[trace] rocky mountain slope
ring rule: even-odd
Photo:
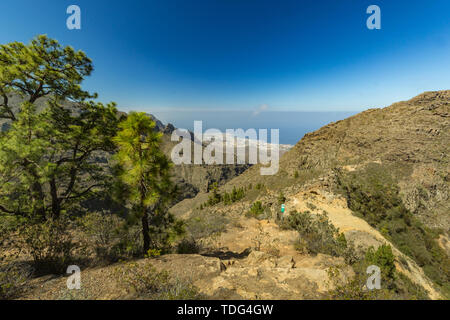
[[[306,135],[281,161],[281,165],[290,175],[297,171],[314,169],[327,170],[338,167],[348,170],[355,170],[370,162],[376,162],[393,174],[398,182],[402,199],[409,210],[419,217],[424,224],[434,227],[449,229],[450,223],[450,167],[449,163],[450,151],[450,91],[424,93],[408,101],[396,103],[384,109],[371,109],[345,120],[330,124],[315,132]]]
[[[347,242],[353,244],[359,252],[365,252],[370,247],[391,246],[401,294],[394,298],[417,298],[448,299],[449,275],[448,239],[449,235],[449,191],[450,91],[425,93],[408,101],[398,103],[386,108],[368,110],[345,120],[330,124],[305,136],[294,148],[281,157],[279,173],[273,176],[260,176],[259,164],[251,167],[213,192],[199,192],[193,199],[185,199],[170,209],[177,217],[185,221],[187,234],[184,245],[178,247],[178,253],[140,260],[136,262],[141,269],[150,264],[159,270],[167,270],[177,278],[193,283],[204,297],[219,299],[313,299],[329,298],[328,293],[341,284],[351,284],[356,275],[357,270],[345,255],[305,251],[301,245],[309,236],[283,226],[283,221],[299,212],[306,212],[322,221],[325,214],[331,224],[344,234]],[[120,264],[114,264],[106,267],[83,270],[82,280],[86,295],[71,298],[110,299],[140,297],[122,282],[116,271]],[[65,295],[65,277],[50,278],[42,277],[34,280],[24,298],[58,299]],[[339,284],[330,281],[330,270],[340,269]],[[280,204],[285,203],[286,212],[280,213]],[[198,178],[196,172],[186,172],[194,179]],[[232,200],[226,200],[225,194],[233,195]],[[182,167],[176,170],[190,170]]]
[[[208,195],[200,194],[194,199],[182,201],[172,208],[172,212],[186,219],[190,219],[221,212],[224,216],[243,217],[256,201],[260,201],[266,211],[259,219],[271,221],[279,214],[279,193],[284,193],[287,214],[293,211],[309,211],[315,214],[326,212],[331,222],[343,232],[348,240],[364,247],[375,246],[388,242],[393,248],[397,270],[406,275],[416,284],[428,291],[429,298],[442,298],[442,288],[448,288],[448,242],[450,219],[449,183],[450,179],[449,153],[450,149],[450,91],[424,93],[408,101],[396,103],[386,108],[368,110],[345,120],[330,124],[305,136],[296,146],[281,158],[279,174],[272,176],[259,176],[259,166],[254,166],[222,187],[219,192],[230,192],[233,188],[254,187],[241,201],[228,205],[220,204],[198,211],[198,207],[207,201]],[[256,232],[252,227],[246,227],[239,233],[232,222],[216,239],[222,247],[238,252],[244,248],[238,245],[244,243],[250,247],[256,248],[238,237],[241,233],[252,234]],[[284,247],[277,240],[281,230],[275,228],[267,232],[266,242],[271,244],[260,250],[268,253],[275,242],[276,251]],[[428,230],[438,230],[439,235],[422,237],[421,233],[428,234]],[[424,259],[424,255],[439,251],[436,266],[434,256]],[[404,212],[405,216],[398,217],[393,214],[397,211]],[[306,257],[294,258],[296,265]],[[386,208],[376,206],[378,198]],[[351,186],[342,181],[353,181]],[[254,190],[255,185],[259,186],[259,191]],[[326,282],[325,276],[320,280]]]
[[[294,184],[300,180],[307,181],[318,176],[331,174],[334,169],[342,169],[346,171],[354,171],[371,163],[379,164],[393,175],[400,188],[400,194],[405,205],[425,224],[432,227],[440,227],[448,230],[450,225],[450,167],[449,163],[450,151],[450,90],[424,93],[408,101],[400,102],[383,109],[371,109],[344,120],[329,124],[311,133],[306,134],[291,150],[281,157],[279,174],[269,177],[261,177],[257,165],[228,185],[242,185],[248,182],[257,183],[259,182],[282,187]],[[300,178],[291,180],[296,175]]]

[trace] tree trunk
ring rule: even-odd
[[[52,216],[54,219],[58,219],[60,215],[61,208],[59,199],[58,198],[56,183],[54,177],[50,182],[51,195],[52,201]]]
[[[34,181],[31,185],[31,199],[34,207],[33,214],[42,219],[45,219],[45,198],[42,186],[39,181],[39,177],[35,170],[27,159],[25,159],[23,164],[25,168],[34,179]]]
[[[143,251],[144,255],[147,254],[147,253],[150,248],[149,224],[148,220],[147,211],[144,203],[145,197],[145,188],[143,178],[141,178],[140,191],[140,208],[142,216],[142,222],[143,244]]]
[[[42,187],[39,182],[36,182],[32,184],[31,189],[31,195],[34,206],[34,212],[33,212],[37,217],[41,219],[45,219],[45,198],[43,192]]]
[[[147,253],[150,248],[150,242],[149,229],[148,218],[147,214],[144,209],[144,212],[142,218],[142,223],[143,241],[143,248],[144,254],[148,254]]]

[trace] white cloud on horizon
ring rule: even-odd
[[[258,115],[262,112],[267,111],[269,108],[270,107],[266,104],[261,104],[257,109],[253,111],[253,116],[257,116]]]

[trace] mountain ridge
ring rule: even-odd
[[[348,239],[366,247],[370,245],[379,246],[383,243],[391,243],[396,259],[396,268],[419,286],[426,287],[429,294],[435,300],[443,296],[433,281],[444,282],[440,284],[448,287],[448,255],[438,259],[443,277],[441,280],[420,257],[422,250],[435,251],[438,245],[444,250],[447,243],[450,217],[449,198],[450,168],[449,164],[450,118],[450,90],[424,93],[407,101],[395,103],[388,107],[380,109],[370,109],[343,120],[332,123],[306,135],[289,151],[282,156],[280,162],[280,170],[275,176],[259,176],[259,165],[253,166],[224,185],[218,192],[229,192],[234,188],[250,188],[243,200],[231,205],[216,204],[200,211],[196,209],[208,200],[208,194],[199,194],[196,198],[180,202],[171,209],[173,213],[186,219],[219,213],[233,217],[234,224],[243,224],[242,220],[252,205],[259,201],[265,210],[259,219],[274,221],[279,214],[279,202],[280,194],[284,195],[287,215],[296,210],[306,210],[316,214],[327,212],[332,223],[341,227]],[[370,217],[361,216],[354,204],[359,192],[364,192],[367,200],[382,198],[388,212],[397,210],[410,212],[413,219],[417,219],[427,227],[403,226],[405,218],[394,218],[388,228],[408,228],[388,237]],[[244,248],[235,245],[245,241],[237,238],[240,229],[231,225],[218,240],[224,246],[238,251]],[[427,233],[426,228],[433,228],[440,231],[438,238],[430,238],[426,244],[422,238],[415,243],[415,232]],[[356,184],[347,193],[342,190],[350,176]],[[279,232],[272,228],[269,243],[278,237]],[[386,215],[379,209],[374,210],[375,217]],[[251,227],[244,232],[251,234],[257,232]],[[404,254],[412,249],[412,258]],[[296,262],[305,258],[293,257]],[[259,187],[258,191],[253,190],[255,185]],[[370,189],[364,190],[368,182]],[[432,282],[428,276],[434,276]],[[424,248],[432,243],[432,247]],[[379,186],[381,191],[375,191]]]

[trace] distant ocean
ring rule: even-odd
[[[356,111],[352,112],[298,112],[286,111],[282,112],[268,111],[262,112],[258,114],[248,111],[198,111],[194,112],[190,111],[174,111],[150,112],[165,124],[172,123],[175,127],[184,129],[193,130],[195,120],[203,120],[203,131],[211,128],[215,128],[225,132],[226,129],[236,129],[241,128],[245,130],[250,128],[259,129],[268,129],[270,135],[270,129],[279,129],[280,144],[286,144],[295,145],[306,133],[314,131],[329,123],[344,119],[357,113]]]

